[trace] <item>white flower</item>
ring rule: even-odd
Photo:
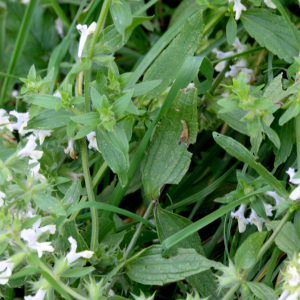
[[[242,59],[237,62],[237,63],[230,67],[231,70],[225,73],[225,77],[229,77],[238,78],[238,76],[240,72],[245,73],[245,79],[246,83],[248,83],[252,80],[254,79],[254,75],[253,70],[246,68],[247,62],[245,59]]]
[[[34,135],[35,133],[36,138],[38,138],[40,142],[40,145],[42,145],[46,137],[52,136],[51,135],[51,134],[53,130],[33,130]]]
[[[280,203],[285,201],[285,199],[277,194],[275,191],[270,191],[266,192],[267,195],[275,199],[276,203],[276,205],[279,205]]]
[[[78,179],[76,178],[84,177],[84,174],[82,173],[78,173],[78,174],[73,172],[69,172],[69,176],[70,176],[72,181],[76,181]]]
[[[243,10],[246,11],[246,7],[243,4],[242,5],[240,0],[229,0],[229,2],[235,1],[234,2],[233,11],[237,12],[236,13],[235,19],[238,20],[239,20],[240,17]]]
[[[298,285],[300,282],[300,277],[295,266],[293,267],[289,267],[287,271],[287,273],[291,274],[292,276],[292,278],[288,281],[290,286],[294,287]]]
[[[251,214],[249,218],[247,219],[250,224],[252,224],[256,225],[259,231],[261,232],[262,230],[262,226],[264,221],[265,223],[265,220],[257,215],[257,214],[252,208],[251,210]]]
[[[12,133],[13,129],[13,125],[11,123],[10,125],[9,116],[4,116],[5,113],[6,115],[6,111],[4,109],[0,109],[0,129],[4,129],[5,126],[9,131],[11,131]]]
[[[232,51],[224,52],[220,51],[215,48],[215,49],[211,50],[216,54],[216,58],[219,59],[223,59],[234,55],[235,53]],[[222,62],[217,63],[214,68],[217,72],[222,72],[225,67],[227,62],[226,61],[222,61]]]
[[[3,197],[4,199],[6,196],[6,194],[4,192],[0,191],[0,208],[4,203]]]
[[[272,1],[270,0],[264,0],[264,2],[269,8],[276,9],[276,7]]]
[[[47,291],[42,289],[41,287],[37,292],[35,296],[26,296],[25,295],[24,300],[43,300],[45,296]]]
[[[12,273],[12,268],[13,270],[14,263],[11,263],[10,260],[0,261],[0,285],[5,285],[9,280],[9,278],[2,278],[5,277],[10,277]]]
[[[238,221],[239,231],[240,233],[244,232],[248,223],[247,219],[245,219],[244,214],[246,208],[246,204],[241,204],[239,208],[236,212],[231,212],[231,216],[232,218],[236,218]]]
[[[236,48],[237,48],[237,52],[240,53],[245,52],[247,50],[247,46],[242,44],[241,43],[238,37],[236,37],[235,41],[232,45]]]
[[[263,203],[266,213],[267,216],[272,216],[273,215],[272,212],[273,208],[272,205],[268,204],[264,202]]]
[[[29,114],[28,112],[24,113],[18,113],[19,112],[15,111],[16,110],[12,111],[8,114],[15,116],[16,117],[18,121],[17,122],[12,124],[12,125],[14,129],[19,131],[21,127],[23,128],[27,126],[27,122],[28,122],[29,118]],[[25,122],[26,124],[25,126],[23,126]]]
[[[88,36],[94,32],[96,28],[96,22],[93,22],[88,28],[87,25],[83,25],[79,24],[76,26],[77,30],[79,30],[81,33],[79,44],[78,55],[79,58],[81,58],[82,52],[84,48],[84,46]]]
[[[74,160],[78,159],[77,155],[76,157],[77,152],[75,152],[74,147],[74,143],[72,138],[71,138],[68,143],[68,147],[65,149],[64,150],[65,153],[70,155]]]
[[[88,148],[91,149],[92,147],[99,151],[97,144],[97,141],[95,135],[95,131],[90,132],[87,136],[87,138],[89,142]]]
[[[69,253],[67,254],[66,258],[68,263],[67,264],[69,265],[80,257],[89,258],[90,258],[93,256],[94,252],[92,251],[88,251],[88,250],[76,253],[77,245],[77,243],[75,239],[70,236],[68,239],[71,245],[71,249]]]
[[[298,300],[299,293],[298,292],[294,292],[294,293],[286,298],[286,300]]]
[[[32,249],[37,250],[39,258],[40,257],[41,257],[44,251],[53,252],[54,248],[51,246],[51,242],[43,242],[41,243],[37,242],[38,237],[44,232],[48,231],[51,233],[49,234],[54,234],[56,229],[56,225],[48,225],[40,228],[41,220],[40,218],[38,221],[33,224],[32,228],[28,229],[23,229],[21,232],[21,238],[28,242],[28,247]]]
[[[59,18],[58,17],[55,21],[55,27],[58,33],[61,37],[62,38],[64,37],[63,28],[63,23],[61,19]]]
[[[35,150],[35,149],[37,145],[35,141],[36,137],[32,135],[31,135],[27,138],[28,140],[26,146],[18,152],[18,156],[20,156],[20,158],[29,157],[33,159],[39,159],[42,157],[43,153],[43,151],[41,151]]]
[[[289,292],[288,290],[284,290],[280,297],[279,296],[278,300],[286,300],[287,297]]]
[[[29,4],[30,0],[22,0],[21,3],[27,5]]]
[[[40,174],[39,175],[40,165],[36,159],[32,159],[31,161],[30,159],[28,164],[38,163],[38,164],[30,169],[31,173],[34,178],[34,180],[40,179],[39,180],[42,182],[46,181],[46,177],[45,179],[44,175]]]
[[[62,98],[61,93],[58,91],[57,91],[52,95],[59,98]]]
[[[13,90],[12,95],[12,97],[16,98],[19,94],[18,90]]]
[[[289,168],[286,172],[289,176],[290,177],[289,181],[294,184],[300,184],[300,178],[298,179],[293,179],[294,175],[296,174],[295,169],[291,168]]]

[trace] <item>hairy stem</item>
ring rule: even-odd
[[[233,296],[236,291],[240,286],[241,282],[238,282],[232,287],[231,288],[222,299],[223,300],[229,300],[233,299]]]

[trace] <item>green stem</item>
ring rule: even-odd
[[[0,72],[0,77],[6,77],[19,80],[19,77],[14,75],[9,74],[4,72]]]
[[[97,39],[99,34],[103,27],[105,22],[106,16],[107,15],[110,3],[111,0],[105,0],[102,6],[102,8],[98,19],[96,28],[94,33],[92,37],[91,45],[89,50],[88,59],[91,59],[93,55],[93,51],[96,44]]]
[[[29,32],[31,23],[33,19],[33,15],[36,7],[39,1],[40,0],[31,0],[28,5],[26,9],[25,14],[23,18],[13,51],[9,64],[6,74],[12,74],[23,49],[24,46]],[[0,106],[4,106],[3,105],[5,101],[7,90],[10,81],[10,77],[6,77],[3,82],[0,99]]]
[[[231,288],[222,299],[223,300],[229,300],[233,299],[233,296],[236,291],[240,286],[241,282],[238,282],[232,287]]]
[[[222,80],[224,78],[225,74],[228,70],[229,68],[230,62],[229,60],[225,67],[222,71],[216,78],[208,92],[208,93],[212,95],[212,94],[219,85],[219,84]]]
[[[93,187],[93,189],[98,185],[103,178],[105,173],[108,168],[108,166],[106,162],[104,162],[96,174],[92,181]],[[71,215],[69,219],[71,220],[75,220],[79,213],[80,213],[80,209],[79,211],[75,212]],[[84,196],[85,197],[82,197],[79,203],[82,203],[86,202],[88,197]]]
[[[51,3],[55,12],[60,19],[66,24],[69,29],[71,25],[71,24],[69,20],[63,10],[57,2],[56,0],[50,0]]]
[[[85,104],[85,113],[86,113],[90,112],[89,97],[89,77],[90,71],[88,70],[84,72],[84,88]]]
[[[295,117],[296,121],[296,137],[297,153],[297,160],[298,172],[300,169],[300,114],[299,114]]]
[[[88,153],[85,139],[81,139],[82,162],[82,166],[85,180],[86,188],[89,201],[95,201],[95,200],[92,183],[88,164]],[[98,232],[99,228],[98,223],[98,214],[97,209],[93,207],[92,209],[91,207],[92,228],[91,245],[91,250],[93,251],[97,250],[98,238]]]

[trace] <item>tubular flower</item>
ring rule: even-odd
[[[77,248],[77,244],[76,240],[72,237],[70,236],[68,239],[71,245],[71,249],[69,253],[67,254],[66,258],[68,263],[67,264],[69,265],[80,257],[86,258],[90,258],[93,256],[94,252],[92,251],[88,251],[88,250],[76,253]]]
[[[9,116],[4,116],[5,113],[6,115],[6,111],[4,109],[0,109],[0,129],[4,129],[5,126],[9,131],[13,132],[12,131],[14,130],[13,126],[10,122],[9,120]]]
[[[289,181],[294,184],[298,184],[298,187],[293,190],[289,197],[290,199],[295,201],[296,200],[300,198],[300,179],[293,179],[296,173],[294,169],[293,168],[289,168],[286,172],[290,177]]]
[[[64,150],[65,153],[70,155],[72,159],[76,160],[77,159],[79,158],[75,155],[77,154],[74,149],[74,144],[73,139],[70,139],[68,143],[68,147],[65,149]]]
[[[28,156],[33,159],[39,159],[42,157],[43,153],[43,151],[41,151],[35,150],[35,149],[37,145],[35,141],[36,137],[32,135],[31,134],[28,138],[28,140],[26,146],[18,152],[18,155],[22,157],[19,158],[23,158]]]
[[[90,132],[87,136],[87,140],[88,138],[89,143],[88,147],[89,149],[94,148],[99,151],[97,144],[97,141],[95,135],[95,131]]]
[[[25,295],[24,300],[43,300],[45,296],[47,291],[40,288],[37,292],[36,295],[32,296],[26,296]]]
[[[268,204],[264,202],[263,203],[266,213],[267,216],[272,216],[273,215],[272,211],[273,209],[272,205]]]
[[[230,67],[230,71],[228,71],[225,73],[225,77],[229,77],[238,78],[238,76],[240,72],[245,73],[245,79],[246,83],[248,83],[252,80],[254,80],[254,75],[253,70],[246,68],[247,64],[247,62],[245,59],[241,59],[235,64],[231,66]]]
[[[264,0],[264,2],[269,8],[276,9],[276,7],[272,1],[270,0]]]
[[[243,10],[246,11],[246,7],[241,3],[241,0],[229,0],[229,2],[235,1],[234,2],[233,11],[237,12],[236,13],[235,18],[237,20],[239,20],[240,17]]]
[[[29,249],[30,248],[35,250],[38,252],[38,256],[41,257],[44,251],[53,252],[54,248],[52,247],[50,242],[43,242],[41,243],[37,242],[39,236],[43,233],[49,230],[50,234],[54,234],[56,229],[56,225],[50,225],[42,227],[40,227],[41,222],[40,218],[38,221],[33,224],[32,228],[28,229],[23,229],[21,232],[21,238],[26,241],[28,242]]]
[[[248,225],[248,220],[244,217],[244,213],[246,208],[246,204],[241,204],[239,208],[236,212],[231,212],[231,216],[232,218],[236,218],[238,221],[239,232],[241,233],[245,231],[246,227],[247,223]]]
[[[276,203],[276,205],[279,205],[280,203],[285,201],[285,199],[277,194],[275,191],[270,191],[266,192],[267,195],[275,199]]]
[[[85,43],[89,35],[91,34],[95,31],[96,27],[96,22],[93,22],[88,28],[87,25],[83,25],[79,24],[76,26],[77,30],[79,30],[81,33],[79,44],[78,53],[78,57],[81,58]]]
[[[8,260],[2,261],[0,263],[0,285],[2,285],[6,284],[9,280],[9,278],[4,278],[6,277],[10,277],[12,273],[12,268],[13,270],[14,263],[10,262],[9,258]]]
[[[258,216],[256,212],[252,209],[251,210],[251,214],[249,218],[246,220],[251,224],[252,224],[256,225],[259,231],[261,232],[262,230],[262,226],[265,221],[264,219]]]

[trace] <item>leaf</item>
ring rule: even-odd
[[[290,120],[299,114],[300,110],[300,103],[297,103],[299,102],[295,100],[288,108],[284,113],[279,120],[279,125],[281,126],[283,125]]]
[[[114,113],[116,118],[117,118],[121,117],[124,112],[128,106],[134,91],[133,92],[133,88],[132,90],[130,90],[124,95],[118,99],[118,100],[113,103],[112,110]]]
[[[76,240],[77,244],[77,252],[84,251],[89,249],[86,242],[84,240],[78,230],[74,219],[63,224],[62,227],[63,232],[63,236],[67,239],[71,236],[72,237]]]
[[[295,230],[294,226],[291,222],[287,222],[283,227],[275,239],[275,242],[279,249],[288,254],[289,259],[293,259],[294,255],[295,252],[299,253],[300,245],[300,240]],[[267,228],[275,230],[279,223],[279,221],[273,221],[271,222],[266,224]]]
[[[111,15],[116,28],[121,35],[123,35],[125,30],[132,22],[132,15],[130,9],[129,4],[123,0],[114,0],[111,5],[110,8]]]
[[[60,215],[66,215],[66,213],[63,207],[61,202],[60,202],[55,198],[45,193],[34,193],[32,197],[36,205],[41,209],[51,214]]]
[[[126,273],[133,281],[147,285],[163,285],[170,282],[181,280],[187,277],[207,270],[213,267],[218,268],[221,264],[207,259],[201,255],[200,255],[193,249],[178,249],[178,255],[166,259],[161,256],[163,249],[160,245],[150,247],[136,258],[132,260],[126,265],[125,270]]]
[[[262,121],[261,124],[262,124],[262,128],[265,133],[271,141],[276,147],[278,149],[280,149],[280,140],[277,134],[272,128],[267,126],[265,123],[265,122]]]
[[[237,31],[237,25],[233,15],[231,15],[226,26],[226,32],[227,40],[228,44],[232,45],[234,42],[236,37]]]
[[[158,237],[161,242],[192,223],[190,220],[179,215],[172,213],[158,207],[155,211],[155,218],[157,229]],[[217,292],[217,285],[214,277],[211,271],[207,270],[205,272],[190,276],[186,278],[187,282],[193,286],[193,288],[200,292],[201,296],[205,297],[210,296],[210,299],[219,299],[219,296]],[[204,256],[205,254],[203,249],[201,245],[201,241],[198,233],[194,233],[167,251],[170,256],[175,256],[178,248],[194,249],[200,254]]]
[[[266,237],[267,232],[256,232],[252,234],[242,243],[242,244],[238,249],[235,256],[235,263],[237,270],[250,268],[256,260],[257,256]]]
[[[159,195],[161,187],[165,184],[178,184],[187,171],[190,164],[192,154],[187,151],[187,144],[196,142],[197,130],[197,90],[193,88],[186,93],[183,91],[179,91],[171,107],[168,112],[162,120],[159,126],[155,131],[153,138],[147,148],[144,159],[141,166],[141,170],[143,174],[143,183],[147,198],[151,200],[156,199]],[[188,132],[185,132],[185,125],[188,129]],[[182,139],[183,132],[186,136]]]
[[[91,87],[91,96],[92,102],[94,106],[97,110],[100,110],[101,108],[101,97],[102,97],[98,91],[93,87]]]
[[[258,299],[265,300],[274,300],[279,299],[275,296],[274,295],[275,291],[264,283],[256,282],[246,282],[246,284]]]
[[[72,268],[67,270],[59,275],[60,277],[77,278],[82,277],[90,273],[96,269],[93,267],[84,267],[82,268]]]
[[[96,136],[98,148],[101,152],[104,159],[108,165],[114,173],[118,174],[119,179],[122,186],[125,186],[127,182],[127,171],[129,167],[129,156],[128,152],[129,150],[129,146],[127,138],[125,133],[123,129],[117,124],[114,130],[110,132],[103,128],[101,128],[96,130]]]
[[[280,58],[285,60],[290,63],[293,62],[293,57],[298,56],[299,52],[297,44],[291,31],[285,20],[282,16],[275,15],[264,9],[259,8],[255,8],[245,11],[241,16],[241,21],[251,37],[255,38],[255,40],[261,45],[259,46],[265,47]]]
[[[97,125],[101,123],[100,116],[98,112],[91,112],[78,116],[70,118],[74,121],[74,122],[86,125]]]
[[[294,216],[294,225],[295,231],[299,239],[300,239],[300,211],[298,210],[297,210]]]
[[[263,92],[263,97],[271,99],[273,103],[276,102],[280,101],[282,98],[280,98],[281,96],[284,92],[282,89],[282,73],[278,74],[273,80],[268,83]]]
[[[204,26],[202,18],[202,12],[203,11],[199,10],[187,20],[181,32],[161,54],[155,61],[152,65],[146,72],[144,76],[143,82],[162,79],[162,83],[153,90],[146,94],[148,98],[154,98],[160,95],[167,87],[171,85],[173,81],[177,76],[179,72],[181,67],[188,56],[192,56],[198,47],[201,39]]]
[[[80,129],[74,138],[74,140],[76,140],[86,136],[92,131],[95,130],[96,126],[97,125],[87,125]]]
[[[162,80],[153,80],[149,81],[136,84],[133,86],[132,87],[134,90],[133,97],[135,97],[143,95],[147,93],[155,88],[159,85],[161,84]]]
[[[243,162],[247,164],[258,172],[279,195],[285,198],[289,198],[289,194],[283,187],[277,179],[264,167],[259,163],[255,161],[255,157],[241,144],[229,137],[222,135],[218,133],[214,132],[213,135],[214,140],[228,153],[232,156]]]
[[[266,211],[263,204],[262,200],[260,198],[256,197],[256,199],[252,202],[250,202],[250,204],[251,208],[255,210],[256,213],[264,219],[267,219]]]
[[[68,83],[72,84],[74,81],[78,73],[81,73],[79,72],[90,70],[92,66],[92,64],[91,60],[87,60],[74,65],[71,70],[68,74],[65,80],[66,83]]]
[[[57,111],[46,109],[45,109],[36,116],[29,120],[27,125],[28,126],[24,128],[26,129],[47,130],[62,127],[67,125],[70,120],[70,117],[76,116],[75,115],[72,111],[68,111],[61,109]]]
[[[69,208],[77,204],[78,204],[80,197],[80,191],[81,187],[80,180],[77,178],[75,182],[73,182],[73,183],[67,191],[62,201],[65,207]]]
[[[56,105],[58,105],[62,103],[62,99],[61,98],[50,95],[40,95],[36,94],[38,95],[33,95],[27,96],[25,97],[25,101],[39,106],[45,108],[51,109],[55,109]]]
[[[8,240],[6,241],[1,243],[0,246],[0,255],[5,251],[8,245],[9,241]]]

